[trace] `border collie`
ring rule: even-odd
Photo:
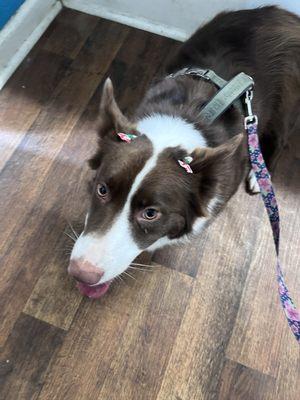
[[[210,220],[218,214],[237,190],[242,181],[246,180],[250,193],[258,192],[257,183],[249,165],[246,136],[243,125],[244,117],[242,110],[234,105],[209,126],[199,116],[201,110],[217,92],[216,86],[210,82],[187,75],[172,77],[168,75],[186,67],[196,67],[212,70],[224,79],[229,80],[238,73],[243,72],[253,77],[255,83],[254,112],[258,115],[261,147],[267,166],[272,168],[282,148],[286,145],[288,136],[300,126],[300,20],[296,15],[272,6],[257,9],[222,13],[201,28],[181,46],[169,64],[165,76],[155,81],[145,95],[133,118],[129,119],[121,112],[114,97],[112,82],[108,78],[104,84],[100,107],[99,142],[96,154],[90,161],[91,168],[95,170],[90,208],[86,216],[84,229],[73,248],[68,271],[79,283],[79,288],[83,294],[96,298],[104,293],[113,279],[126,270],[135,258],[144,250],[153,251],[163,246],[186,241],[193,235],[199,235]],[[177,161],[190,157],[192,173],[181,167]],[[132,139],[127,142],[120,139],[119,133],[129,134]]]

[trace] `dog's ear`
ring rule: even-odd
[[[112,82],[110,78],[107,78],[104,84],[102,94],[100,105],[99,116],[99,122],[98,133],[100,137],[103,137],[113,130],[115,132],[127,132],[133,129],[134,125],[127,119],[118,106],[114,97],[114,91]]]
[[[244,158],[243,144],[246,135],[240,134],[235,136],[224,144],[214,148],[200,148],[195,150],[192,154],[193,160],[190,165],[194,174],[196,174],[198,181],[199,207],[200,207],[199,212],[204,216],[210,214],[209,205],[210,201],[216,197],[226,197],[226,193],[228,193],[228,188],[231,183],[231,179],[236,175],[232,170],[236,167],[241,168],[241,163],[236,163],[237,160]]]
[[[134,128],[134,124],[129,121],[121,111],[116,102],[114,95],[113,85],[111,79],[107,78],[103,86],[102,94],[101,98],[99,111],[97,132],[98,134],[98,148],[96,153],[89,161],[89,166],[93,169],[98,169],[101,163],[102,158],[101,147],[102,140],[106,137],[113,140],[119,140],[117,134],[119,132],[123,132],[130,133]]]

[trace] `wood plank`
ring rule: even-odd
[[[24,312],[40,320],[65,330],[68,330],[72,322],[82,298],[79,292],[74,289],[74,280],[67,277],[67,272],[65,266],[68,262],[62,263],[62,257],[59,253],[57,258],[53,263],[49,263],[46,267],[34,288],[24,308]]]
[[[22,63],[16,72],[3,89],[0,94],[0,119],[1,123],[0,130],[0,145],[1,152],[0,171],[23,138],[37,116],[41,109],[48,101],[51,94],[65,73],[68,66],[73,58],[77,55],[88,36],[99,22],[98,18],[74,11],[65,8],[53,22],[46,32]]]
[[[54,89],[63,77],[65,73],[66,68],[71,61],[67,58],[55,55],[42,50],[38,50],[30,53],[0,93],[0,149],[1,153],[0,166],[0,172],[5,164],[24,137],[27,131],[37,117],[41,109],[47,102]]]
[[[29,316],[21,314],[16,323],[4,347],[0,352],[0,398],[8,400],[33,400],[37,398],[45,379],[46,373],[51,359],[55,356],[61,345],[63,340],[64,334],[61,330],[37,320]]]
[[[246,195],[241,188],[227,208],[208,229],[209,235],[202,256],[194,289],[177,337],[157,400],[215,399],[217,395],[218,384],[223,365],[225,361],[224,353],[233,328],[240,299],[252,255],[252,248],[256,235],[255,226],[259,220],[262,209],[256,207],[256,199]],[[254,217],[249,211],[255,209]]]
[[[300,182],[300,140],[299,133],[297,130],[290,141],[289,148],[282,156],[275,181],[278,187],[281,217],[281,225],[282,235],[281,248],[282,254],[281,258],[286,281],[296,304],[299,310],[300,304],[299,290],[300,286],[300,244],[299,225],[300,217],[299,204]],[[281,334],[275,339],[281,342],[277,361],[279,365],[277,379],[270,396],[268,400],[283,398],[287,400],[293,400],[299,397],[300,373],[300,356],[299,347],[287,326],[285,319],[278,304],[276,312],[281,324],[282,329]]]
[[[40,395],[38,400],[53,399],[117,399],[155,399],[171,349],[177,333],[190,293],[192,282],[192,278],[157,265],[154,273],[134,273],[136,280],[127,280],[126,284],[114,283],[109,293],[98,301],[84,300],[74,323],[65,340]],[[77,361],[80,353],[80,362]]]
[[[123,112],[129,114],[136,108],[155,74],[159,70],[163,67],[164,62],[163,58],[171,51],[177,47],[177,43],[167,38],[154,35],[144,31],[132,30],[128,34],[122,46],[111,63],[110,68],[106,71],[103,82],[107,76],[110,76],[114,84],[115,96],[118,103]],[[102,83],[97,89],[88,105],[84,114],[83,123],[80,129],[84,132],[85,127],[83,125],[87,120],[89,124],[88,130],[96,131],[98,111],[102,89]],[[89,57],[88,53],[92,52],[91,48],[89,47],[83,51],[82,56],[76,64],[72,64],[73,69],[75,67],[79,69],[88,67],[85,64],[86,57]],[[99,31],[95,31],[89,39],[90,42],[98,42],[110,25],[116,23],[110,22]],[[103,50],[96,48],[97,57],[92,55],[90,57],[98,60],[103,58]],[[90,66],[94,72],[98,71],[97,67]],[[142,69],[140,62],[143,56],[143,64]],[[156,62],[152,61],[155,53]],[[116,26],[120,28],[120,24],[116,24]],[[115,25],[111,31],[115,31]]]
[[[89,73],[79,70],[70,69],[67,75],[60,83],[47,104],[42,110],[1,174],[0,179],[2,190],[0,194],[2,226],[1,233],[1,247],[5,269],[0,278],[1,307],[0,318],[3,322],[0,328],[0,343],[5,340],[16,318],[16,310],[21,310],[27,300],[31,290],[42,271],[41,267],[48,258],[52,248],[58,244],[59,234],[65,228],[61,226],[66,221],[56,220],[57,208],[63,204],[67,207],[63,199],[67,192],[62,190],[59,194],[56,188],[61,187],[65,188],[69,178],[64,164],[69,163],[71,167],[77,164],[74,154],[68,154],[67,162],[64,158],[52,164],[70,135],[72,130],[119,48],[127,34],[127,27],[116,42],[102,41],[102,47],[109,56],[103,61],[95,60],[99,65],[97,74]],[[53,164],[56,175],[50,179],[53,196],[50,198],[49,187],[44,185]],[[53,228],[51,233],[53,240],[49,247],[49,230],[41,222],[46,223],[50,220]],[[14,298],[12,288],[19,291],[19,296]],[[30,267],[25,271],[23,266],[29,263]],[[32,217],[37,218],[37,214],[42,218],[35,221]],[[69,188],[74,195],[74,185]],[[78,141],[76,146],[80,149],[81,145]],[[19,230],[23,226],[23,235]],[[59,196],[62,203],[57,203]],[[60,185],[56,185],[60,177]],[[106,50],[109,47],[111,54]],[[45,238],[48,231],[48,240]]]
[[[78,70],[85,71],[85,73],[93,73],[102,75],[104,70],[106,72],[109,66],[121,47],[126,38],[131,31],[130,27],[110,21],[100,19],[97,25],[76,58],[72,64],[72,68]]]
[[[4,318],[1,329],[4,341],[16,314],[16,310],[22,310],[37,280],[38,282],[26,307],[27,312],[64,329],[68,328],[77,309],[80,299],[77,292],[74,292],[74,284],[67,275],[68,255],[62,253],[71,246],[70,241],[66,241],[63,233],[66,228],[68,217],[77,211],[81,212],[81,207],[87,206],[86,197],[86,180],[87,166],[82,162],[86,157],[91,141],[86,140],[82,141],[82,136],[79,131],[78,134],[69,139],[56,161],[50,168],[33,209],[25,219],[26,223],[20,226],[18,234],[12,242],[10,248],[3,257],[3,262],[6,267],[1,288],[1,308]],[[12,295],[16,290],[20,294],[17,296]],[[64,304],[64,316],[62,312],[61,304]],[[82,192],[76,193],[80,187]],[[57,280],[52,281],[55,275]],[[63,303],[68,299],[68,304]]]
[[[277,364],[279,365],[275,383],[272,387],[268,396],[266,399],[269,400],[277,399],[292,400],[298,399],[299,395],[300,375],[300,362],[299,345],[295,341],[290,332],[289,333],[285,326],[285,332],[279,339],[281,343],[281,347],[278,356]],[[299,282],[297,286],[299,289]]]
[[[227,352],[229,358],[259,371],[277,377],[280,368],[286,369],[286,354],[289,348],[293,349],[295,367],[299,361],[299,348],[289,329],[282,311],[277,291],[277,284],[275,274],[275,257],[270,228],[265,216],[260,226],[258,240],[250,271],[245,287],[237,320]],[[300,186],[299,178],[300,174],[300,139],[285,152],[278,167],[278,171],[274,178],[274,183],[280,208],[281,220],[281,259],[288,286],[298,305],[299,303],[298,296],[300,284],[300,237],[298,228],[300,220],[300,206],[298,201]],[[291,378],[294,382],[294,388],[296,389],[295,382],[300,380],[299,369],[296,368],[295,373]]]
[[[127,39],[124,46],[118,55],[118,57],[112,65],[111,78],[115,86],[116,98],[120,99],[119,105],[124,112],[129,115],[135,110],[148,87],[153,77],[162,74],[169,55],[172,52],[178,47],[178,43],[168,38],[152,34],[148,32],[135,30],[130,33]],[[130,77],[129,81],[125,77]],[[125,89],[126,95],[123,94]]]
[[[181,320],[187,301],[192,280],[177,274],[172,275],[165,271],[163,275],[156,269],[154,279],[156,283],[148,289],[149,281],[147,283],[147,295],[143,294],[139,300],[141,307],[137,307],[135,314],[131,317],[123,335],[121,343],[110,367],[110,374],[106,376],[99,398],[120,399],[143,399],[150,398],[155,399],[160,386],[163,375]]]
[[[41,39],[39,44],[45,49],[53,53],[73,59],[75,59],[84,44],[96,26],[100,19],[94,16],[78,12],[74,10],[64,8],[53,22]]]
[[[226,352],[227,357],[236,362],[242,363],[250,368],[255,369],[263,373],[276,377],[279,364],[278,362],[278,354],[280,342],[275,339],[284,326],[285,321],[278,316],[283,317],[280,308],[277,291],[274,267],[276,262],[274,252],[274,246],[272,242],[271,233],[261,224],[261,228],[258,234],[258,239],[248,278],[246,282],[242,300],[230,343]],[[264,225],[268,227],[267,217],[263,217]]]
[[[226,360],[222,373],[220,381],[220,385],[218,397],[218,400],[266,400],[268,395],[270,394],[275,381],[272,377],[268,376],[229,360]]]
[[[144,31],[132,30],[129,33],[118,53],[114,59],[103,80],[108,76],[112,79],[114,86],[116,100],[124,113],[130,115],[138,105],[147,88],[157,71],[163,68],[165,57],[173,50],[177,47],[177,43],[167,38],[154,35]],[[101,84],[90,101],[85,112],[84,118],[89,124],[87,129],[83,125],[81,128],[84,133],[84,129],[95,132],[97,128],[97,118],[102,90],[102,84]],[[156,54],[157,63],[153,63],[153,54]],[[140,67],[141,55],[143,56],[143,68]],[[82,57],[81,63],[84,63],[85,57]],[[92,41],[100,39],[94,37]],[[78,69],[82,68],[79,62]],[[101,50],[98,57],[101,57]]]
[[[199,265],[201,265],[201,261],[203,253],[205,248],[208,244],[209,234],[206,230],[200,236],[192,239],[188,245],[180,245],[168,248],[163,248],[159,250],[154,253],[152,258],[153,262],[155,262],[189,275],[193,277],[197,276]]]

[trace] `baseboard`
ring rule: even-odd
[[[141,17],[133,16],[113,10],[100,4],[97,0],[62,0],[64,6],[70,8],[93,15],[117,22],[143,30],[147,31],[164,36],[172,38],[176,40],[182,41],[186,40],[188,36],[186,32],[182,30],[167,25],[155,23],[156,22]]]
[[[51,22],[56,16],[62,8],[61,2],[56,0],[26,0],[16,13],[0,32],[0,91],[9,78],[41,36]]]

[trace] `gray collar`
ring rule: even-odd
[[[213,71],[208,69],[204,69],[189,67],[187,67],[169,75],[170,78],[175,78],[179,76],[188,75],[195,76],[206,81],[213,83],[219,90],[200,112],[199,116],[207,125],[211,124],[233,104],[239,108],[243,114],[243,107],[240,101],[242,96],[247,92],[253,89],[254,83],[253,79],[248,75],[242,72],[238,74],[229,81],[224,80]]]

